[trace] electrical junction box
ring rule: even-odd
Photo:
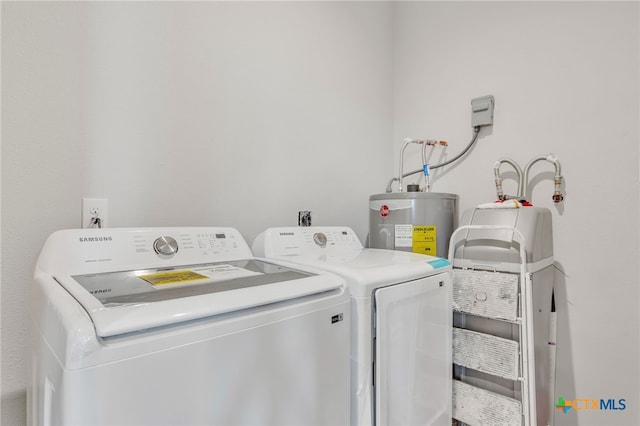
[[[495,100],[492,95],[471,99],[472,113],[472,127],[486,126],[493,125],[493,119]]]

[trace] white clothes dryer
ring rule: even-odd
[[[351,425],[451,425],[452,343],[451,267],[447,260],[435,257],[405,252],[364,248],[352,229],[345,227],[316,227],[269,228],[257,237],[252,247],[255,256],[331,271],[347,280],[352,301],[351,386]]]
[[[266,262],[255,259],[239,231],[229,228],[149,228],[141,229],[92,229],[59,231],[51,235],[43,248],[36,268],[30,308],[32,344],[30,383],[28,394],[28,425],[345,425],[349,423],[349,376],[350,302],[344,279],[313,268],[283,266],[278,261]]]

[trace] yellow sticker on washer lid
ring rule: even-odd
[[[426,226],[414,226],[412,233],[412,251],[415,253],[425,254],[427,255],[436,256],[437,250],[436,229],[436,225],[428,225]]]
[[[155,286],[178,284],[199,280],[209,279],[209,277],[190,270],[179,270],[175,271],[161,272],[143,275],[140,275],[139,277]]]

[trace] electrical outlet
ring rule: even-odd
[[[81,228],[103,228],[107,227],[108,199],[88,198],[82,198],[81,215]]]
[[[491,95],[482,97],[471,99],[472,113],[472,127],[487,126],[493,125],[493,120],[495,101],[494,97]]]

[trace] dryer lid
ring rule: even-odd
[[[273,263],[251,259],[245,260],[158,268],[154,269],[120,271],[103,273],[54,277],[85,309],[91,317],[98,335],[102,337],[113,336],[210,316],[227,313],[325,292],[343,287],[342,281],[333,275],[321,275],[290,268]]]
[[[352,295],[358,297],[368,297],[375,288],[402,283],[435,275],[445,272],[449,272],[451,268],[450,263],[445,259],[419,254],[400,251],[377,249],[349,250],[321,256],[314,254],[303,254],[278,258],[279,260],[324,270],[345,278],[349,284],[349,290]]]
[[[309,266],[328,271],[344,278],[348,281],[351,295],[357,297],[368,297],[375,288],[409,281],[450,271],[450,264],[446,259],[420,254],[401,251],[364,248],[353,230],[347,227],[319,226],[310,227],[280,227],[270,228],[259,234],[253,244],[253,251],[256,256],[284,261],[288,263]],[[318,235],[323,235],[322,242],[317,239]]]

